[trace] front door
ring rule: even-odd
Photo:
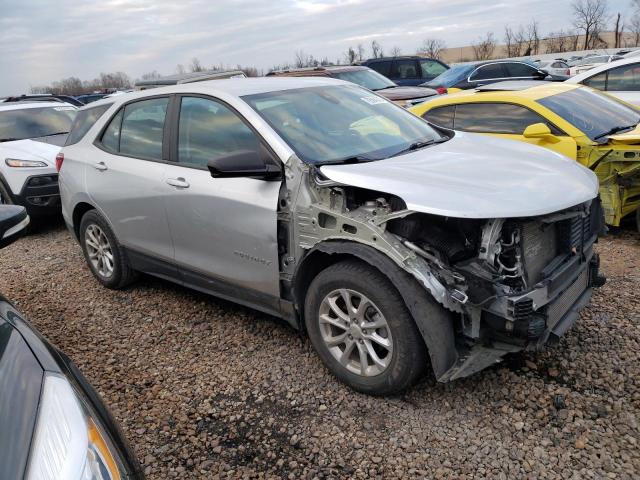
[[[175,163],[168,166],[165,172],[164,185],[166,191],[165,204],[175,249],[175,260],[186,284],[253,305],[279,300],[279,273],[277,239],[277,203],[281,182],[247,178],[212,178],[207,168],[207,162],[214,158],[240,151],[261,150],[261,140],[237,113],[223,103],[208,97],[184,96],[178,99],[180,110],[176,136]]]

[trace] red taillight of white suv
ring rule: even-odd
[[[56,169],[59,173],[60,172],[64,159],[64,154],[61,152],[60,152],[56,155],[55,160]]]

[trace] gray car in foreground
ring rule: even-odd
[[[74,127],[85,135],[71,134],[74,142],[64,147],[59,159],[64,220],[82,246],[88,265],[99,282],[110,288],[122,288],[134,280],[138,271],[148,273],[279,316],[308,334],[322,361],[337,377],[359,391],[375,394],[395,393],[411,385],[430,364],[437,379],[444,382],[472,374],[498,361],[505,353],[536,348],[564,334],[590,299],[592,287],[602,283],[593,247],[601,223],[597,179],[591,171],[558,154],[525,144],[435,129],[426,122],[372,92],[346,82],[331,79],[270,78],[223,80],[170,87],[103,100],[80,111]]]

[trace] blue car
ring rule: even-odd
[[[432,80],[444,72],[448,70],[449,66],[439,60],[416,56],[404,56],[402,57],[390,57],[370,59],[361,63],[366,66],[385,76],[397,84],[403,86],[416,86]]]

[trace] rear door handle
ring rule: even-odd
[[[166,179],[166,183],[177,188],[189,188],[190,184],[182,177],[177,177],[179,178],[170,178]]]
[[[100,171],[104,171],[108,169],[108,168],[104,162],[98,162],[94,164],[94,168]]]

